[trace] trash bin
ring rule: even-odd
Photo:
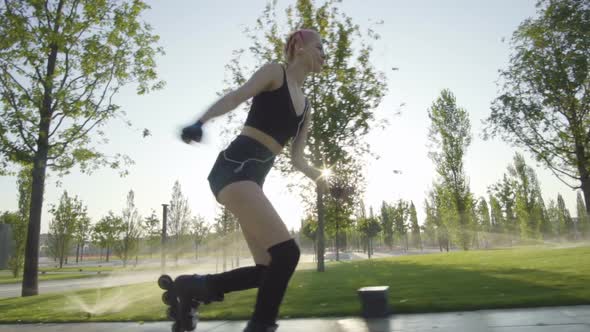
[[[357,290],[361,302],[362,310],[362,316],[366,318],[374,318],[385,317],[391,314],[388,302],[388,292],[389,286],[374,286],[370,287],[364,287]]]

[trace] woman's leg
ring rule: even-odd
[[[249,244],[250,249],[255,257],[255,261],[263,263],[270,257],[270,262],[259,289],[254,314],[251,321],[264,324],[273,325],[278,315],[278,309],[283,298],[286,288],[298,262],[300,254],[299,248],[289,233],[287,228],[278,214],[259,186],[253,181],[239,181],[231,184],[222,189],[218,196],[218,201],[231,211],[238,219]],[[262,248],[269,255],[263,254]]]

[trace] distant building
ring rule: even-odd
[[[14,251],[14,242],[12,237],[12,233],[11,226],[7,224],[0,224],[0,269],[8,269],[8,262]]]

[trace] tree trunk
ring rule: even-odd
[[[77,243],[76,254],[76,265],[79,261],[79,257],[80,245],[81,244]]]
[[[80,261],[83,261],[84,249],[84,244],[86,243],[82,242],[81,247]]]
[[[109,261],[110,250],[110,246],[107,246],[106,259],[107,264]]]
[[[581,179],[582,182],[581,187],[584,197],[586,210],[587,212],[587,216],[589,216],[590,218],[590,175],[585,176],[587,177]]]
[[[323,194],[317,191],[317,200],[318,222],[318,228],[316,234],[318,240],[317,251],[318,249],[317,258],[317,272],[325,272],[324,255],[325,248],[324,235],[324,211]]]
[[[38,271],[39,249],[40,226],[42,213],[44,189],[49,147],[49,132],[51,120],[53,114],[51,108],[53,101],[52,95],[53,91],[53,80],[58,52],[58,45],[54,42],[50,44],[50,51],[47,60],[47,68],[44,85],[44,92],[43,103],[40,110],[40,114],[39,129],[37,141],[37,149],[34,156],[33,162],[31,196],[29,222],[25,255],[25,261],[22,285],[22,296],[32,296],[38,294]],[[60,1],[57,7],[53,30],[56,35],[59,32],[61,19],[62,10],[64,2]]]
[[[38,294],[38,271],[39,249],[40,226],[43,204],[43,200],[46,170],[46,162],[48,154],[48,140],[46,136],[40,135],[37,143],[38,149],[35,155],[34,166],[32,172],[32,180],[30,210],[26,244],[21,296],[33,296]],[[49,129],[49,118],[41,121],[41,130],[47,133]]]

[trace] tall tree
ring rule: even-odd
[[[9,225],[12,235],[12,240],[9,244],[9,253],[12,248],[13,254],[8,258],[8,266],[12,273],[14,278],[17,278],[20,270],[19,263],[22,262],[22,258],[18,256],[18,245],[16,236],[14,236],[14,230],[20,227],[22,228],[21,218],[18,212],[5,211],[4,213],[0,214],[0,224]]]
[[[317,221],[310,215],[309,215],[302,221],[301,232],[305,237],[306,237],[312,241],[313,247],[314,256],[314,260],[317,260],[316,240],[317,230]]]
[[[17,182],[18,194],[18,217],[11,226],[12,228],[12,236],[15,242],[15,246],[13,255],[10,259],[9,266],[15,278],[19,276],[24,266],[25,249],[27,234],[27,228],[29,220],[29,212],[31,192],[31,179],[30,166],[23,166],[18,174]]]
[[[561,194],[558,194],[557,201],[558,220],[559,230],[559,235],[568,239],[572,239],[574,235],[574,226],[572,218],[570,213],[566,206],[563,198]]]
[[[141,235],[140,220],[139,214],[134,202],[134,193],[132,189],[128,193],[126,200],[126,205],[122,212],[122,218],[121,238],[116,243],[115,249],[122,262],[125,268],[132,256],[138,252],[139,239]],[[137,263],[137,255],[136,257],[136,265]]]
[[[484,197],[480,197],[475,208],[475,218],[477,226],[478,244],[483,244],[484,249],[489,247],[490,241],[492,229],[492,219],[490,214],[490,210],[486,201]]]
[[[498,227],[502,233],[506,234],[510,240],[510,244],[512,244],[512,236],[516,235],[518,230],[516,212],[516,183],[504,172],[502,179],[488,188],[490,195],[492,195],[499,204],[502,210],[502,218],[497,218],[497,220],[501,220],[501,224]]]
[[[434,238],[438,245],[441,252],[445,249],[448,253],[450,245],[449,232],[445,216],[449,213],[445,212],[448,208],[446,203],[444,188],[440,185],[434,184],[434,188],[428,192],[428,197],[425,201],[425,210],[427,218],[425,222],[427,229],[434,230]]]
[[[556,200],[551,199],[548,206],[547,211],[547,218],[551,227],[549,236],[550,235],[551,237],[555,236],[559,237],[562,231],[563,227],[560,223],[561,222],[560,217],[560,212],[555,201]]]
[[[380,217],[381,225],[384,237],[384,243],[393,251],[394,240],[393,215],[393,207],[388,204],[384,201],[382,203],[380,213]]]
[[[368,257],[370,259],[374,252],[373,243],[373,239],[378,235],[381,230],[381,226],[379,221],[377,217],[375,216],[371,206],[369,215],[367,216],[365,209],[364,203],[361,199],[357,219],[357,227],[361,234],[363,234],[366,240],[366,244]]]
[[[527,149],[534,157],[548,168],[564,183],[574,189],[581,188],[585,199],[587,212],[590,205],[590,111],[590,77],[588,64],[590,60],[590,2],[581,0],[539,0],[537,4],[537,17],[526,19],[513,34],[511,42],[512,52],[509,68],[500,72],[502,93],[492,103],[492,112],[488,119],[487,136],[500,136],[517,146]]]
[[[540,204],[541,196],[540,186],[534,169],[527,165],[522,154],[516,153],[513,160],[513,164],[508,166],[508,173],[516,185],[516,214],[520,228],[520,232],[521,238],[530,239],[535,239],[540,237],[540,228],[542,221],[542,208]]]
[[[330,196],[327,196],[325,202],[325,216],[327,233],[334,236],[336,251],[336,260],[339,261],[339,253],[340,249],[346,240],[345,231],[353,225],[354,221],[353,217],[356,203],[359,198],[364,192],[364,177],[360,165],[355,161],[351,161],[346,164],[338,164],[331,168],[331,174],[329,178],[330,184]]]
[[[160,245],[161,241],[161,223],[155,211],[152,209],[150,216],[142,219],[140,226],[147,242],[148,248],[149,248],[150,258],[152,258],[156,248]]]
[[[107,215],[102,218],[94,225],[92,233],[92,241],[97,244],[102,248],[106,248],[106,262],[109,262],[109,259],[112,248],[113,249],[123,230],[123,221],[121,217],[116,215],[110,210]]]
[[[191,211],[188,205],[188,200],[182,193],[180,183],[176,180],[173,187],[172,197],[169,206],[170,205],[167,222],[169,239],[173,239],[174,250],[173,251],[175,262],[177,265],[181,249],[182,242],[189,233]]]
[[[297,0],[295,4],[286,8],[286,26],[280,25],[276,1],[270,1],[261,15],[256,21],[255,27],[246,29],[246,33],[253,46],[247,49],[255,60],[257,67],[266,62],[283,58],[282,50],[288,33],[301,27],[316,29],[324,40],[324,49],[328,55],[322,72],[313,76],[305,85],[304,94],[310,97],[310,104],[314,110],[308,137],[308,148],[304,151],[305,157],[315,169],[319,169],[347,163],[355,156],[361,159],[370,153],[370,147],[364,139],[371,128],[384,126],[385,121],[376,119],[374,110],[380,103],[386,91],[385,74],[376,71],[371,62],[372,47],[369,42],[377,40],[381,37],[370,28],[364,34],[358,25],[338,7],[339,0],[327,0],[317,6],[313,0]],[[318,227],[317,231],[318,253],[317,271],[324,271],[325,229],[324,210],[324,193],[320,191],[315,192],[318,217]],[[241,67],[239,59],[247,52],[239,49],[236,56],[227,67],[231,72],[228,90],[243,84],[250,70]],[[277,166],[285,176],[297,172],[290,162],[290,148],[277,158]],[[237,113],[233,113],[228,117],[232,121]],[[243,123],[243,119],[239,119],[239,124]],[[239,126],[228,126],[235,129]]]
[[[93,1],[67,0],[5,0],[0,5],[0,90],[2,107],[0,111],[0,172],[6,171],[10,163],[31,164],[32,188],[22,291],[23,296],[37,295],[38,291],[37,279],[39,250],[39,240],[45,178],[48,169],[64,175],[77,164],[83,172],[89,173],[101,165],[121,169],[130,159],[123,155],[110,156],[97,150],[92,139],[105,136],[98,128],[113,118],[124,114],[119,106],[112,103],[114,95],[127,83],[137,84],[137,91],[140,95],[164,85],[156,79],[155,56],[164,52],[153,46],[159,38],[151,33],[151,27],[139,19],[148,6],[141,0],[115,0]]]
[[[191,230],[190,232],[193,240],[195,252],[195,260],[198,260],[199,247],[209,234],[211,229],[210,225],[208,224],[202,216],[196,216],[191,219]]]
[[[494,195],[490,194],[489,196],[490,206],[490,216],[491,228],[494,233],[501,233],[504,223],[503,219],[504,219],[500,202],[498,200]]]
[[[233,245],[231,240],[231,236],[234,232],[236,228],[237,220],[234,216],[226,207],[222,207],[214,225],[215,232],[219,238],[222,251],[222,267],[224,272],[227,267],[227,259],[228,253]]]
[[[85,244],[87,243],[90,238],[91,234],[91,221],[88,215],[85,212],[77,219],[73,236],[76,243],[76,263],[83,259],[84,249]]]
[[[86,214],[86,208],[77,197],[72,197],[65,191],[64,191],[57,206],[53,205],[50,211],[53,216],[53,218],[49,226],[49,235],[57,245],[57,253],[59,260],[59,267],[62,268],[71,248],[71,244],[76,231],[76,227],[79,222],[80,218],[84,218]]]
[[[407,202],[401,199],[392,207],[392,213],[394,234],[399,240],[400,245],[403,246],[404,250],[408,251],[408,240],[407,238],[408,228],[409,206]]]
[[[423,249],[420,227],[418,223],[418,221],[416,209],[413,203],[413,201],[410,202],[409,212],[410,224],[412,236],[412,242],[415,248]]]
[[[472,224],[470,213],[473,199],[470,192],[468,180],[464,170],[463,159],[467,149],[471,142],[471,126],[467,111],[457,105],[455,97],[451,91],[445,89],[428,110],[428,115],[431,122],[429,137],[432,147],[429,156],[434,163],[442,185],[448,190],[457,213],[457,219],[450,219],[452,233],[458,242],[464,250],[468,250]]]

